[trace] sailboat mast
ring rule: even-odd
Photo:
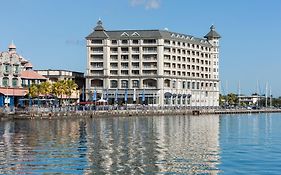
[[[268,94],[267,95],[268,91],[268,83],[266,83],[265,97],[265,106],[267,109],[267,102],[268,104],[267,100]]]

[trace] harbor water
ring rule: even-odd
[[[1,121],[0,126],[0,174],[280,174],[281,170],[281,114],[277,113],[271,114],[261,114],[211,115],[189,116],[183,116],[115,117],[86,118],[80,119],[73,118],[69,119],[35,120],[19,120]]]

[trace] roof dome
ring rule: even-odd
[[[104,31],[103,24],[100,18],[97,23],[97,26],[93,29],[96,31]]]
[[[206,35],[203,37],[209,39],[214,39],[212,38],[217,39],[221,38],[221,36],[215,31],[215,27],[213,24],[210,28],[210,32]]]
[[[14,43],[13,44],[13,40],[12,42],[9,46],[9,50],[14,49],[16,49],[16,47]]]

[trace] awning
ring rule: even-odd
[[[13,88],[0,88],[0,93],[7,96],[25,96],[28,92],[28,90],[27,89]]]
[[[183,94],[178,94],[178,97],[181,97],[182,95]]]
[[[183,98],[186,98],[187,96],[187,94],[183,94]]]
[[[176,97],[177,95],[178,94],[173,94],[173,97]]]
[[[188,93],[187,98],[191,98],[191,96],[193,95],[189,94]]]
[[[165,92],[164,95],[164,97],[169,98],[173,95],[169,92]]]

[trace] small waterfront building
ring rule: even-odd
[[[251,106],[255,105],[253,106],[258,106],[258,102],[261,101],[262,97],[263,98],[265,97],[258,95],[244,96],[246,95],[241,95],[239,96],[238,97],[238,102],[239,100],[240,104],[243,104],[247,106]]]
[[[86,85],[87,99],[90,100],[106,97],[110,104],[117,103],[121,104],[128,103],[146,104],[162,106],[219,106],[219,43],[220,35],[215,31],[215,27],[212,25],[209,32],[202,38],[198,38],[190,35],[164,30],[115,30],[109,31],[104,28],[100,19],[93,32],[86,37],[87,43],[87,58]]]
[[[39,84],[44,81],[46,81],[46,78],[37,73],[32,70],[32,64],[20,55],[17,53],[15,44],[13,42],[8,46],[8,51],[4,51],[0,53],[0,107],[4,106],[5,104],[10,106],[14,106],[18,104],[18,99],[22,98],[28,94],[28,89],[31,84]]]

